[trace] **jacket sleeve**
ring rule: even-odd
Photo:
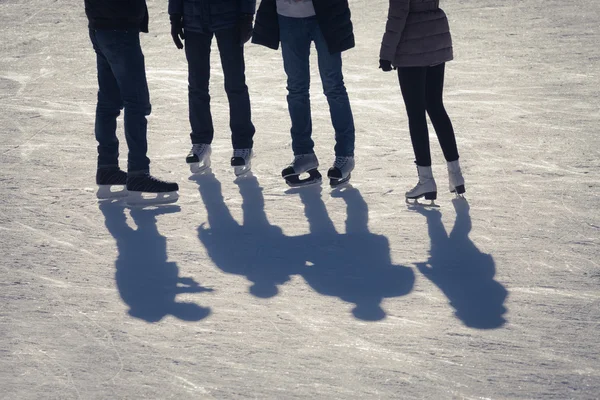
[[[182,15],[183,13],[183,0],[169,0],[168,5],[168,11],[169,15],[173,15],[177,14]]]
[[[380,59],[387,60],[393,63],[396,51],[402,37],[406,22],[410,9],[410,0],[390,0],[386,30],[382,40],[380,55]]]
[[[239,0],[240,2],[240,10],[242,14],[255,14],[256,8],[256,0]]]

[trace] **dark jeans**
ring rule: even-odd
[[[292,125],[291,129],[292,147],[295,155],[313,153],[314,143],[311,138],[312,132],[312,124],[309,89],[310,85],[310,66],[309,62],[311,42],[315,42],[318,58],[318,66],[325,95],[327,99],[336,140],[335,151],[336,156],[354,156],[355,130],[353,116],[347,92],[343,81],[341,53],[330,54],[325,39],[317,21],[316,17],[304,18],[292,18],[279,16],[280,34],[284,67],[287,77],[287,87],[288,91],[287,102]]]
[[[429,115],[445,157],[446,161],[454,161],[459,159],[454,130],[443,104],[443,94],[445,63],[430,67],[406,67],[398,68],[399,81],[408,116],[410,134],[417,166],[431,166],[431,158],[426,113]]]
[[[139,41],[139,31],[90,30],[89,34],[97,57],[97,68],[99,89],[95,125],[95,134],[98,145],[98,167],[113,166],[118,166],[119,142],[116,135],[117,119],[121,109],[124,109],[124,128],[128,149],[128,172],[148,172],[150,162],[147,156],[147,121],[146,116],[150,114],[151,108],[145,72],[144,58]]]
[[[210,107],[209,83],[210,75],[210,56],[213,34],[217,41],[224,75],[225,89],[228,98],[230,111],[230,127],[232,135],[232,144],[234,149],[245,148],[252,148],[255,128],[251,121],[251,109],[250,100],[245,78],[244,48],[240,44],[240,34],[238,27],[205,33],[186,31],[185,44],[185,52],[188,63],[189,99],[189,117],[192,130],[191,139],[193,144],[209,144],[213,142],[214,130]]]

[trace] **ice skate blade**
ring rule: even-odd
[[[422,207],[435,208],[439,208],[440,206],[435,203],[435,200],[430,200],[430,203],[423,203],[419,202],[419,199],[414,199],[406,198],[406,204],[412,207]]]
[[[289,177],[286,180],[287,185],[292,188],[297,188],[311,186],[319,184],[323,183],[322,182],[322,178],[315,179],[301,180],[303,181],[298,180],[297,182],[292,180],[291,181]]]
[[[309,177],[304,179],[300,179],[300,175],[294,175],[288,176],[284,179],[288,185],[293,188],[313,185],[322,183],[322,177],[318,170],[314,169],[309,171],[308,170]]]
[[[236,177],[241,177],[251,172],[251,167],[250,165],[247,165],[243,166],[234,166],[234,173]]]
[[[351,178],[351,177],[350,173],[346,178],[339,179],[335,178],[330,178],[330,187],[333,188],[340,188],[340,187],[345,185],[348,184]]]
[[[126,201],[129,206],[148,206],[166,204],[174,203],[178,200],[179,196],[178,191],[170,192],[151,193],[135,191],[130,191]]]
[[[190,170],[191,174],[200,174],[210,168],[210,162],[206,162],[202,164],[198,163],[199,162],[195,162],[193,163],[188,163]]]
[[[116,199],[128,196],[128,192],[125,185],[98,185],[98,189],[96,193],[97,199],[101,200],[110,199]],[[120,188],[120,190],[113,191],[112,188]]]

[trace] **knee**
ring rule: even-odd
[[[444,116],[446,113],[445,108],[443,102],[439,99],[435,99],[437,100],[428,100],[426,106],[427,113],[429,114],[431,118],[434,118]]]
[[[337,73],[322,77],[323,91],[326,97],[343,97],[347,96],[347,90],[346,90],[342,74]]]
[[[305,97],[303,96],[309,97],[309,83],[298,81],[292,80],[288,80],[287,86],[288,94],[291,96],[298,96]]]
[[[329,98],[340,98],[347,97],[347,91],[343,82],[341,83],[337,83],[333,85],[328,85],[323,87],[324,91],[324,95]]]
[[[147,116],[151,114],[151,104],[148,102],[127,102],[127,100],[124,104],[124,108],[126,112],[131,113],[139,114]]]
[[[116,117],[120,116],[120,112],[123,108],[123,104],[121,102],[101,100],[99,98],[96,108],[96,112],[104,115],[108,115]]]

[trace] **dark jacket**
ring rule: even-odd
[[[210,32],[233,27],[239,22],[242,14],[254,14],[256,7],[256,0],[169,0],[168,11],[170,15],[182,15],[183,19],[184,29],[199,32]]]
[[[135,30],[143,32],[148,32],[148,13],[146,0],[85,0],[85,11],[88,18],[90,29],[107,30]]]
[[[317,19],[322,32],[326,40],[329,52],[333,54],[345,51],[354,47],[355,43],[348,0],[313,0],[313,3]],[[276,4],[276,0],[262,0],[257,13],[252,42],[258,44],[274,49],[278,49],[280,40],[279,25]]]
[[[412,67],[437,65],[453,59],[453,49],[448,20],[445,13],[439,7],[439,0],[390,0],[388,19],[379,58],[390,61],[395,67]]]

